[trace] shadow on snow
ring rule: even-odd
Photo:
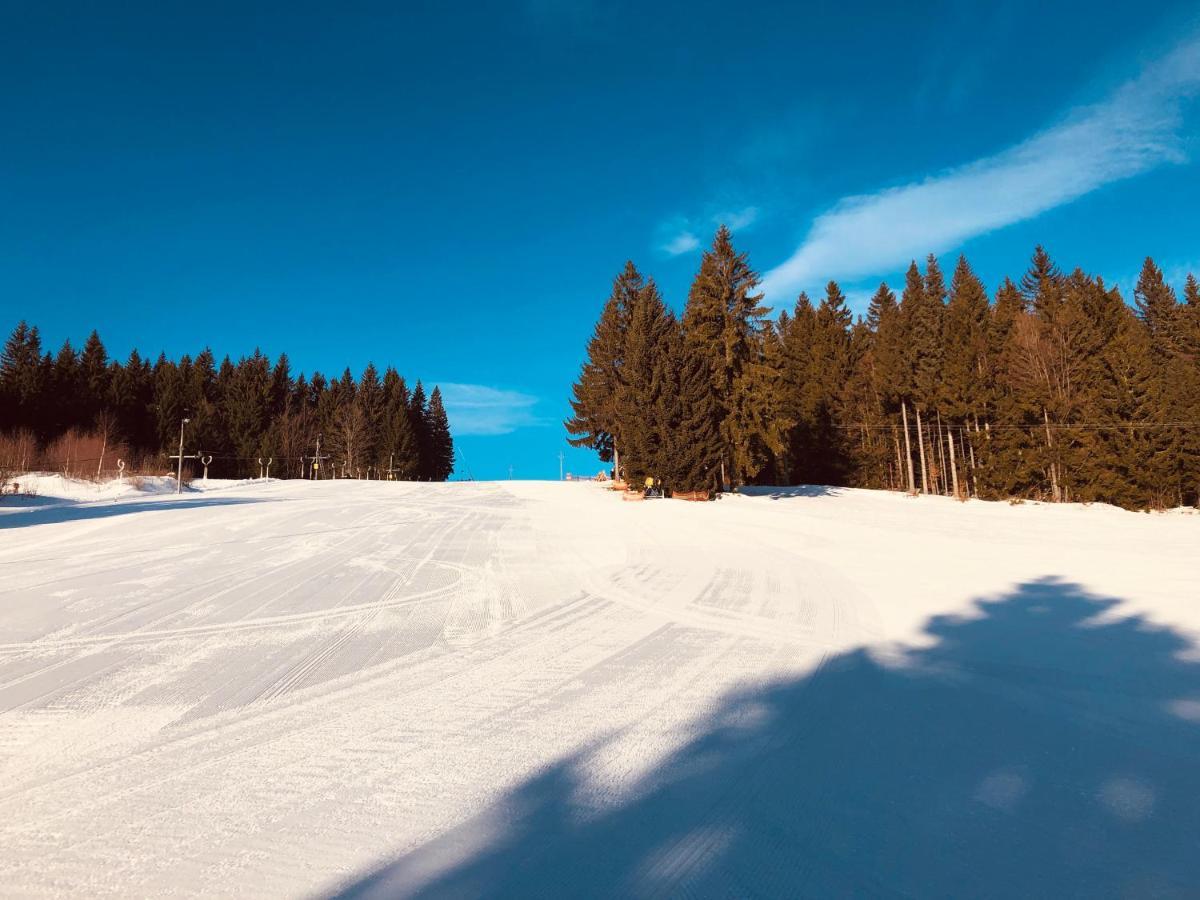
[[[174,500],[158,499],[154,500],[74,502],[69,501],[43,505],[33,508],[0,513],[0,530],[81,520],[105,518],[142,512],[173,510],[188,508],[238,505],[263,502],[255,498],[214,498],[201,495],[189,497],[185,494]]]
[[[1045,578],[976,605],[977,617],[934,617],[926,626],[934,645],[885,664],[863,650],[832,658],[811,677],[730,695],[701,731],[639,783],[626,804],[587,814],[576,801],[587,778],[587,752],[561,761],[512,791],[497,807],[347,887],[342,896],[738,896],[1195,896],[1200,877],[1200,667],[1186,658],[1193,645],[1176,633],[1136,618],[1102,619],[1119,601],[1091,596],[1075,585]]]
[[[809,485],[775,486],[761,485],[763,486],[740,486],[737,493],[749,496],[764,497],[774,500],[801,498],[811,498],[842,495],[845,489],[834,486],[820,485]]]

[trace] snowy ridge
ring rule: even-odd
[[[0,882],[14,895],[227,896],[371,895],[777,895],[981,893],[999,896],[1064,893],[1185,895],[1198,882],[1200,710],[1200,516],[1131,514],[1116,509],[972,503],[840,489],[764,490],[703,505],[670,501],[627,504],[593,484],[516,483],[269,482],[212,485],[209,492],[145,494],[8,509],[0,522]]]

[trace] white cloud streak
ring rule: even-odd
[[[515,391],[495,388],[490,386],[448,382],[438,382],[453,435],[501,435],[510,433],[522,427],[540,424],[532,409],[539,400],[534,396]]]
[[[718,226],[724,224],[732,231],[736,232],[740,230],[747,229],[757,220],[759,213],[758,207],[749,206],[739,210],[731,210],[717,214],[712,217],[713,224]]]
[[[767,273],[762,284],[767,297],[778,300],[831,278],[859,278],[895,269],[930,252],[943,253],[976,236],[1034,217],[1115,181],[1138,175],[1165,163],[1184,161],[1181,104],[1200,88],[1200,38],[1194,37],[1123,85],[1102,102],[1070,111],[1059,123],[1002,152],[938,174],[924,180],[872,194],[845,198],[815,220],[806,239],[791,257]]]
[[[660,249],[669,256],[678,256],[695,250],[699,245],[699,239],[693,232],[685,230],[679,232],[661,244]]]

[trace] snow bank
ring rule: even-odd
[[[69,478],[58,473],[43,473],[31,472],[12,476],[6,492],[0,499],[0,512],[5,509],[37,507],[64,502],[82,503],[176,493],[176,480],[170,476],[132,475],[122,479],[94,481]],[[197,479],[183,487],[185,492],[192,493],[222,490],[270,482],[278,479]]]

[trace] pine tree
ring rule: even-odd
[[[1029,308],[1040,314],[1045,314],[1057,301],[1063,281],[1062,274],[1042,245],[1037,245],[1033,254],[1029,268],[1021,280],[1021,292]]]
[[[575,383],[570,401],[574,415],[564,423],[572,446],[593,448],[605,462],[613,460],[614,448],[619,454],[620,448],[615,440],[622,383],[621,377],[624,358],[629,317],[639,295],[646,284],[631,260],[616,278],[587,347],[587,357],[582,367],[579,380]]]
[[[380,458],[391,478],[399,480],[414,480],[419,476],[420,466],[419,450],[409,411],[410,399],[406,385],[395,369],[389,367],[385,373],[382,386],[385,397],[384,418]]]
[[[140,453],[157,449],[157,430],[146,413],[152,402],[153,384],[149,366],[143,362],[136,348],[130,352],[124,365],[112,365],[108,405],[115,416],[116,435],[130,444],[134,450]]]
[[[1113,423],[1112,427],[1097,429],[1090,447],[1089,481],[1079,499],[1102,501],[1135,508],[1167,505],[1172,494],[1170,457],[1164,430],[1125,424],[1161,422],[1161,384],[1150,332],[1122,303],[1115,332],[1102,351],[1103,371],[1093,415],[1096,419]]]
[[[840,394],[849,379],[851,365],[850,328],[852,317],[846,306],[845,296],[836,281],[830,281],[826,288],[826,295],[816,311],[813,341],[810,350],[810,370],[807,386],[806,416],[809,429],[809,454],[805,482],[819,484],[838,484],[845,477],[847,469],[845,449],[842,444],[842,435],[837,423],[840,416]]]
[[[176,434],[186,406],[185,374],[190,368],[190,360],[184,358],[186,369],[167,360],[165,354],[161,354],[155,366],[153,376],[153,407],[155,411],[155,427],[157,449],[161,451],[171,446],[172,440]],[[196,449],[205,449],[199,443]]]
[[[110,377],[107,352],[97,332],[93,330],[86,341],[80,356],[80,381],[81,395],[80,400],[83,416],[87,423],[91,424],[107,404],[109,393],[109,385]]]
[[[431,446],[428,425],[427,398],[422,383],[419,378],[410,396],[409,409],[409,418],[417,450],[418,459],[416,476],[417,480],[426,481],[431,480],[433,472]]]
[[[662,394],[669,389],[665,366],[668,350],[666,343],[675,324],[673,315],[668,311],[652,279],[646,283],[633,301],[629,312],[614,434],[620,442],[623,470],[635,485],[646,477],[662,478],[663,453],[668,425],[655,419],[661,409]]]
[[[919,410],[935,411],[939,408],[942,392],[944,303],[946,295],[943,278],[936,258],[931,254],[927,259],[926,273],[919,292],[906,285],[905,303],[911,299],[917,302],[910,321],[910,338],[914,355],[913,370],[914,401]]]
[[[65,340],[55,359],[49,382],[50,426],[45,436],[46,440],[53,440],[75,425],[81,416],[79,395],[80,391],[79,358],[69,340]]]
[[[719,432],[723,446],[723,457],[729,467],[727,475],[735,485],[753,477],[765,462],[770,436],[758,431],[754,409],[757,398],[749,391],[753,380],[742,377],[748,368],[762,361],[761,330],[769,309],[761,305],[762,295],[754,290],[759,283],[758,275],[749,267],[746,255],[735,251],[728,228],[721,226],[714,238],[712,248],[703,254],[699,271],[691,286],[683,319],[685,339],[708,359],[714,395],[719,411]]]
[[[985,397],[989,378],[986,368],[990,311],[986,289],[975,275],[965,257],[960,256],[952,281],[949,304],[945,315],[942,411],[953,424],[961,426],[971,414],[986,409]]]
[[[820,392],[819,373],[815,372],[813,349],[817,339],[817,314],[807,294],[802,292],[798,297],[789,320],[780,322],[781,358],[781,411],[790,423],[785,444],[786,470],[789,482],[811,482],[815,462],[817,441],[814,435],[819,408]]]
[[[430,478],[434,481],[447,481],[454,469],[454,449],[447,416],[439,387],[435,385],[430,397],[427,413],[430,455]]]
[[[38,329],[20,321],[0,353],[0,396],[4,412],[0,412],[4,427],[22,427],[35,428],[37,424],[37,404],[43,392],[43,375],[41,346]]]
[[[1163,274],[1150,257],[1146,257],[1134,291],[1135,305],[1139,317],[1149,332],[1156,355],[1163,357],[1181,350],[1182,337],[1179,320],[1179,306],[1173,289],[1165,282]]]
[[[371,466],[377,473],[386,462],[380,458],[381,435],[381,427],[384,411],[385,399],[376,368],[369,362],[359,381],[357,393],[358,401],[363,410],[365,425],[362,443],[362,460],[364,465]]]
[[[224,382],[222,404],[225,425],[232,450],[237,459],[235,469],[243,475],[256,475],[258,471],[258,457],[273,456],[276,451],[264,445],[264,439],[268,430],[271,386],[270,361],[257,347],[251,357],[241,359],[237,366],[227,369],[223,362]]]
[[[663,337],[658,361],[659,379],[662,385],[655,399],[654,422],[663,429],[663,438],[654,467],[669,491],[685,492],[717,489],[721,442],[718,429],[718,410],[711,388],[711,376],[707,359],[699,352],[694,344],[685,340],[681,325],[671,317],[670,325]]]

